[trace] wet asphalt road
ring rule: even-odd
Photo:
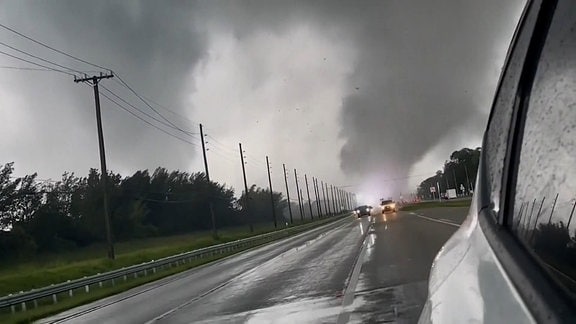
[[[468,208],[439,208],[412,212],[401,212],[383,215],[377,212],[371,217],[356,219],[352,217],[306,233],[133,289],[124,293],[47,318],[43,322],[92,323],[222,323],[326,323],[415,322],[425,301],[428,275],[433,258],[444,243],[463,220]]]

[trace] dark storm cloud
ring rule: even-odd
[[[377,7],[366,11],[355,36],[360,47],[358,63],[351,80],[358,88],[358,92],[346,98],[344,107],[342,135],[348,140],[341,153],[343,171],[355,174],[382,174],[389,178],[406,175],[410,167],[441,140],[448,148],[459,141],[448,136],[463,127],[469,127],[471,135],[477,135],[484,127],[495,80],[502,53],[497,53],[509,39],[520,7],[518,3],[494,1],[475,2],[471,1],[423,1],[417,4],[407,1],[386,1]]]
[[[383,179],[406,176],[417,161],[439,144],[448,152],[458,149],[463,140],[454,136],[467,136],[477,141],[484,129],[492,95],[507,46],[523,5],[523,1],[506,1],[364,1],[238,2],[225,6],[211,5],[212,17],[227,17],[222,23],[229,25],[240,35],[263,29],[277,31],[296,23],[311,23],[332,36],[337,33],[358,51],[358,57],[349,81],[350,93],[343,96],[344,104],[341,119],[341,135],[346,142],[340,153],[342,171],[363,183],[377,182]],[[395,183],[400,187],[405,187],[406,183]]]
[[[455,143],[464,142],[454,136],[469,136],[479,138],[485,123],[499,68],[522,5],[522,1],[446,1],[201,1],[197,2],[135,1],[94,1],[6,2],[2,4],[3,22],[65,50],[121,73],[136,89],[189,117],[194,109],[213,110],[215,115],[225,113],[221,107],[187,107],[185,98],[195,89],[183,85],[199,62],[207,55],[209,41],[213,35],[231,31],[239,41],[261,31],[282,36],[286,30],[299,25],[311,26],[317,33],[352,48],[357,56],[350,64],[353,72],[347,77],[348,90],[341,93],[340,137],[345,141],[337,162],[348,177],[335,177],[334,183],[363,183],[407,175],[413,165],[437,145],[453,150]],[[171,168],[185,168],[193,158],[195,151],[142,125],[126,114],[105,112],[105,120],[110,158],[118,171],[152,167],[162,165]],[[76,114],[56,126],[75,128],[68,133],[49,135],[53,141],[71,141],[70,147],[93,153],[83,161],[80,153],[77,171],[97,164],[91,91],[70,83],[62,89],[54,88],[52,97],[65,96],[77,111],[65,110],[60,114]],[[14,89],[32,89],[49,96],[43,87],[19,75]],[[305,148],[308,143],[295,144],[291,149],[295,160],[299,160],[300,152],[314,151]],[[311,171],[324,169],[324,160],[306,161]],[[252,72],[257,86],[266,81],[256,66]],[[26,160],[50,152],[50,148],[39,147],[37,153],[26,155]],[[32,129],[51,116],[45,113],[38,118]],[[31,112],[38,98],[26,97]],[[85,138],[71,140],[69,134],[84,133]],[[79,68],[91,68],[69,60],[62,60]],[[105,82],[108,86],[125,94],[114,82]],[[57,100],[48,100],[48,106],[57,107]],[[39,166],[34,162],[26,168],[33,171]],[[48,167],[41,165],[39,171],[48,171]],[[71,168],[71,164],[63,164],[64,170]],[[23,144],[36,141],[37,135]],[[178,119],[180,125],[192,126]],[[330,60],[331,54],[327,53],[325,59]]]
[[[205,40],[203,35],[194,31],[192,23],[193,9],[190,3],[149,1],[144,2],[124,1],[81,1],[17,2],[2,3],[3,23],[67,52],[118,72],[134,89],[182,114],[189,108],[182,105],[182,81],[203,54]],[[61,136],[46,134],[51,140],[49,145],[35,147],[36,155],[45,157],[56,148],[66,151],[66,147],[75,147],[76,158],[64,161],[52,160],[52,168],[59,161],[58,172],[71,169],[83,173],[90,167],[97,167],[93,98],[90,90],[60,76],[32,75],[28,73],[14,77],[20,84],[18,93],[28,103],[25,107],[35,114],[46,114],[47,109],[60,117],[52,126],[58,128],[70,128],[74,130]],[[115,171],[124,171],[161,165],[172,168],[183,168],[191,161],[196,151],[144,125],[102,98],[103,114],[110,164]],[[100,70],[57,54],[12,35],[2,30],[1,38],[10,40],[18,47],[80,70]],[[127,99],[131,93],[111,80],[101,83]],[[34,162],[32,168],[24,168],[55,176],[47,166]],[[64,111],[52,107],[62,104],[64,100],[71,101],[75,111]],[[188,128],[195,126],[172,115],[167,115]],[[86,133],[87,141],[80,141],[68,135]],[[16,168],[36,159],[28,155],[21,164],[17,160]],[[46,83],[59,84],[51,91],[45,92]],[[38,101],[42,101],[48,108],[38,112]],[[40,130],[48,125],[40,125],[42,118],[32,129]],[[41,100],[31,93],[41,93],[46,96]],[[135,97],[132,102],[146,109]],[[90,158],[83,161],[86,152],[91,152]],[[38,133],[29,142],[38,142]]]

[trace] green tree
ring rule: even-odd
[[[273,221],[271,197],[270,196],[270,190],[258,187],[254,184],[249,188],[248,197],[249,198],[248,205],[248,209],[246,209],[246,197],[244,192],[238,202],[239,202],[240,208],[246,212],[242,213],[245,220],[252,223],[264,223]],[[276,216],[279,223],[282,223],[286,221],[283,211],[287,206],[287,201],[283,198],[283,194],[279,192],[273,192],[273,198]]]

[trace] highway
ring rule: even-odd
[[[308,232],[163,279],[90,304],[75,308],[40,321],[44,323],[283,323],[356,323],[387,322],[412,323],[416,321],[426,298],[428,273],[434,257],[443,244],[464,220],[468,208],[438,208],[381,215],[377,209],[373,216],[360,219],[350,217]]]

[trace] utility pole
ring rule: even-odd
[[[302,212],[304,216],[305,214],[305,208],[304,203],[305,205],[303,193],[302,189],[300,189],[300,195],[302,203]]]
[[[313,219],[313,214],[311,202],[310,196],[308,183],[307,176],[305,173],[305,180],[307,195],[308,199],[308,203],[310,212],[310,218]]]
[[[473,190],[470,182],[468,171],[465,163],[464,166],[468,187],[468,193]]]
[[[458,188],[457,180],[456,179],[454,167],[452,170],[454,182],[455,186],[454,187],[456,190],[457,193],[459,189]]]
[[[301,192],[299,188],[297,173],[296,169],[294,169],[294,173],[296,186],[298,198],[299,209],[301,221],[303,221],[304,220],[303,215],[303,210],[301,200]]]
[[[340,206],[338,193],[338,189],[335,185],[333,188],[335,199],[336,209],[339,213],[341,209],[341,207]]]
[[[342,204],[340,188],[336,187],[335,187],[337,198],[338,206],[338,210],[341,212],[343,208]]]
[[[348,197],[350,206],[350,210],[354,209],[355,207],[353,198],[353,194],[352,193],[348,193]]]
[[[101,180],[103,187],[104,220],[106,233],[108,251],[107,252],[108,259],[115,260],[115,253],[111,228],[107,183],[108,177],[106,165],[105,149],[104,142],[102,125],[98,83],[103,79],[111,78],[115,75],[111,72],[109,74],[103,75],[101,72],[99,76],[89,77],[85,75],[85,77],[78,79],[75,76],[74,83],[85,82],[92,84],[95,98],[96,116],[98,137],[101,168]]]
[[[210,185],[210,180],[209,171],[206,152],[204,136],[203,129],[203,125],[199,124],[201,140],[202,149],[203,153],[203,157],[205,169],[206,179],[208,181],[208,185]],[[208,198],[209,211],[210,211],[212,227],[212,234],[214,238],[218,238],[215,219],[215,214],[214,214],[212,198],[210,195]]]
[[[274,227],[277,228],[277,224],[275,208],[273,193],[271,178],[270,171],[269,159],[267,155],[266,157],[266,161],[268,174],[269,184],[270,194],[272,210],[273,219],[274,223]]]
[[[201,142],[203,154],[203,159],[205,168],[205,172],[207,180],[210,181],[209,170],[207,160],[205,144],[203,129],[203,125],[201,124],[199,124],[201,138]]]
[[[317,182],[317,179],[313,177],[312,179],[313,181],[314,189],[316,200],[316,205],[318,213],[319,219],[322,215],[322,211],[319,194]]]
[[[285,184],[286,188],[287,197],[289,214],[290,218],[290,223],[293,224],[293,216],[292,212],[290,199],[289,190],[286,171],[285,164],[283,164],[283,168]]]
[[[334,192],[334,186],[332,185],[330,185],[330,189],[331,193],[333,206],[334,210],[334,215],[336,215],[338,211]]]
[[[250,219],[249,212],[249,193],[247,184],[245,167],[244,156],[244,151],[242,150],[242,146],[240,142],[239,144],[239,148],[241,160],[243,176],[244,185],[245,189],[245,199],[246,215],[249,225],[250,229],[250,233],[254,231],[252,223]]]
[[[329,203],[327,197],[325,189],[325,185],[323,181],[321,181],[322,192],[324,200],[325,209],[328,216],[331,216],[331,212],[329,207]]]

